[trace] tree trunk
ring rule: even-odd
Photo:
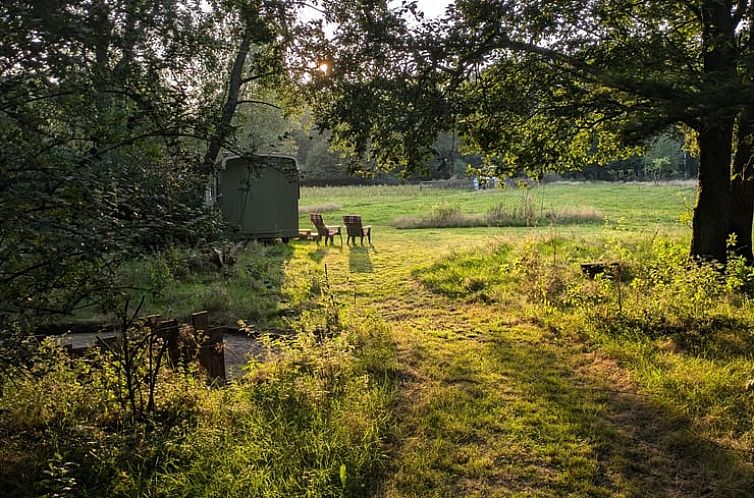
[[[700,131],[698,136],[700,155],[697,201],[694,211],[691,256],[707,259],[714,259],[724,263],[726,256],[726,242],[728,234],[728,221],[730,217],[730,164],[732,124],[730,126],[720,125],[713,128]]]
[[[208,148],[204,158],[204,166],[207,173],[211,172],[224,143],[230,133],[232,121],[238,104],[240,89],[243,84],[243,69],[250,49],[252,36],[252,24],[247,24],[244,31],[242,39],[231,70],[226,98],[219,121],[217,123],[208,143]]]
[[[754,213],[754,107],[748,106],[741,111],[737,120],[735,133],[733,138],[734,153],[731,177],[731,214],[729,234],[735,234],[733,250],[736,254],[745,258],[748,264],[754,263],[754,254],[752,250],[752,228]],[[741,37],[747,41],[744,47],[750,54],[754,48],[754,36],[751,25],[752,19],[748,19],[747,31]],[[749,71],[743,71],[744,82],[752,83],[753,79]]]
[[[718,109],[711,109],[708,115],[700,117],[698,142],[700,154],[697,201],[693,217],[693,230],[690,255],[694,257],[724,262],[726,258],[726,245],[730,216],[730,182],[732,139],[734,116]],[[713,97],[722,85],[736,78],[735,47],[735,31],[731,1],[705,0],[701,8],[703,27],[703,91]]]
[[[752,251],[752,225],[754,221],[754,166],[753,162],[754,146],[754,116],[751,109],[746,109],[741,113],[737,122],[734,138],[735,149],[734,153],[731,182],[731,207],[729,229],[729,234],[735,234],[734,252],[743,257],[750,263],[754,260],[754,255]]]
[[[109,69],[110,57],[110,48],[112,32],[112,27],[110,22],[108,6],[102,0],[92,3],[90,14],[90,27],[94,34],[94,64],[92,70],[93,86],[95,93],[95,99],[96,119],[101,123],[106,122],[110,119],[111,107],[111,94],[107,92],[111,84],[111,74]],[[107,128],[106,126],[96,135],[91,137],[93,143],[92,152],[96,154],[97,149],[108,143]]]

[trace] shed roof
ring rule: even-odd
[[[279,171],[290,180],[298,179],[299,175],[296,158],[295,157],[281,154],[251,154],[246,156],[238,155],[232,155],[223,157],[219,165],[218,169],[226,169],[226,165],[228,161],[248,161],[250,165],[256,168],[273,168]]]

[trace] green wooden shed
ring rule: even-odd
[[[238,230],[239,235],[245,238],[256,239],[281,238],[285,241],[298,235],[299,174],[295,158],[288,156],[271,154],[245,157],[227,157],[223,159],[210,187],[209,200],[214,200],[229,223]]]

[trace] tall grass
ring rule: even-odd
[[[688,261],[685,244],[654,238],[639,238],[623,241],[608,239],[582,241],[548,238],[526,242],[517,246],[503,245],[491,250],[459,254],[416,273],[420,280],[433,291],[466,300],[499,303],[505,309],[557,333],[578,337],[607,353],[629,370],[640,391],[686,415],[695,431],[704,438],[725,446],[746,451],[754,451],[754,321],[751,294],[754,290],[754,270],[735,257],[726,266]],[[592,280],[582,274],[579,263],[595,261],[618,262],[621,275],[599,275]]]
[[[333,203],[321,203],[323,204],[318,204],[303,206],[299,206],[298,211],[299,215],[300,214],[321,213],[326,212],[336,211],[342,208],[340,205]]]
[[[505,203],[499,203],[489,208],[486,213],[478,214],[464,214],[459,206],[453,205],[435,205],[428,214],[416,216],[402,216],[394,220],[393,226],[400,229],[421,228],[451,228],[474,227],[510,227],[531,226],[547,224],[573,224],[601,222],[604,218],[604,214],[589,206],[538,209],[529,199],[519,204],[511,206]]]
[[[219,268],[211,263],[207,254],[199,256],[194,250],[174,250],[169,253],[149,256],[132,261],[125,269],[121,277],[133,291],[133,300],[138,301],[146,292],[146,299],[143,309],[144,313],[175,317],[187,317],[192,313],[202,310],[210,311],[214,322],[231,324],[240,319],[269,323],[278,319],[281,314],[294,315],[302,308],[310,307],[314,295],[304,296],[299,287],[305,284],[294,278],[285,278],[285,266],[293,254],[293,248],[285,244],[268,245],[251,242],[238,254],[235,263]]]
[[[0,403],[0,461],[0,488],[6,497],[37,496],[268,496],[351,497],[364,496],[383,463],[383,443],[391,429],[395,354],[384,325],[376,317],[343,315],[330,336],[315,333],[323,327],[321,313],[306,314],[290,340],[267,338],[267,362],[250,364],[246,378],[223,389],[210,389],[194,371],[161,371],[155,417],[143,421],[130,418],[113,399],[116,380],[108,363],[100,357],[71,361],[51,344],[42,349],[32,367],[4,373]]]
[[[268,361],[250,365],[248,382],[223,392],[223,401],[187,438],[177,461],[192,462],[181,471],[167,473],[160,491],[166,495],[212,494],[226,496],[362,496],[371,485],[383,462],[383,444],[392,423],[389,407],[393,394],[392,379],[395,360],[383,326],[372,317],[359,324],[350,323],[347,333],[319,342],[314,333],[304,331],[286,345],[270,341],[269,350],[274,352]]]

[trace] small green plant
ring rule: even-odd
[[[47,461],[47,467],[43,472],[44,478],[38,482],[39,492],[39,496],[43,498],[63,498],[76,496],[77,481],[73,474],[78,465],[74,462],[64,462],[62,456],[57,452],[54,456]]]
[[[167,261],[161,257],[156,257],[149,265],[149,289],[154,297],[161,297],[164,293],[175,281],[174,275]]]
[[[231,299],[226,287],[222,286],[219,284],[214,284],[205,291],[200,302],[200,307],[205,310],[211,313],[229,311],[231,304]]]
[[[326,336],[331,336],[338,332],[341,328],[341,321],[339,307],[335,297],[330,281],[327,266],[325,265],[322,279],[321,290],[324,319],[324,329],[323,331]]]

